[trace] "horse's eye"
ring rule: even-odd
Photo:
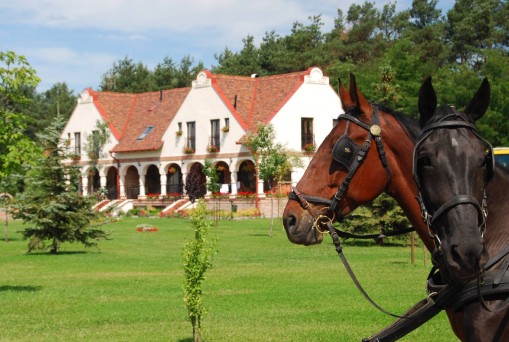
[[[428,156],[424,155],[420,155],[422,156],[419,156],[417,161],[418,167],[419,169],[423,168],[427,168],[431,166],[431,161]]]

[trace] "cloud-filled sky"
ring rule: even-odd
[[[67,0],[0,0],[0,51],[10,50],[27,57],[28,61],[42,80],[37,90],[42,93],[58,82],[65,82],[77,93],[88,87],[98,89],[103,74],[111,68],[114,62],[125,57],[144,64],[151,69],[168,57],[178,64],[185,55],[193,57],[196,65],[199,60],[208,68],[218,63],[214,55],[220,53],[227,47],[235,52],[243,47],[242,39],[249,35],[254,36],[257,46],[265,33],[273,30],[280,35],[288,35],[294,22],[309,23],[309,16],[321,15],[325,32],[331,29],[339,8],[346,14],[352,3],[362,4],[365,0],[258,0],[254,1],[238,0],[89,0],[85,1]],[[410,8],[412,0],[400,0],[396,2],[397,11]],[[450,8],[455,0],[439,0],[440,8]],[[389,0],[375,0],[376,6],[381,8]]]

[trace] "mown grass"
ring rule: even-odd
[[[10,223],[10,242],[0,242],[0,341],[192,341],[192,331],[182,299],[183,272],[181,255],[184,244],[194,236],[190,221],[182,219],[133,218],[110,224],[104,228],[111,232],[111,240],[101,242],[99,248],[85,249],[78,245],[64,244],[61,255],[54,256],[44,253],[26,254],[26,243],[16,231],[22,228],[19,222]],[[367,303],[355,287],[341,264],[329,239],[322,245],[307,247],[290,244],[278,220],[271,238],[268,234],[271,220],[258,219],[238,221],[219,221],[219,225],[211,229],[211,236],[218,237],[212,269],[208,272],[205,287],[205,304],[208,311],[203,323],[204,341],[359,341],[389,324],[393,319],[378,312]],[[417,249],[416,264],[410,265],[410,247],[363,247],[346,244],[345,253],[361,282],[379,304],[396,313],[400,313],[425,296],[424,283],[429,267],[423,265],[422,249]],[[441,314],[406,337],[402,341],[455,341],[445,314]],[[158,232],[136,232],[135,227],[142,223],[151,223],[159,228]]]

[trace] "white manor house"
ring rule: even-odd
[[[254,192],[256,188],[253,167],[253,159],[248,149],[239,142],[246,132],[254,130],[259,123],[272,124],[276,132],[277,140],[303,159],[304,168],[293,169],[288,181],[294,184],[299,181],[313,154],[307,151],[312,146],[319,146],[333,126],[339,114],[343,113],[341,101],[320,68],[312,67],[305,71],[273,76],[258,77],[254,74],[250,77],[213,74],[207,70],[201,71],[190,87],[137,94],[108,92],[97,92],[87,88],[80,94],[77,104],[61,136],[73,156],[65,163],[78,165],[81,170],[81,193],[86,195],[101,189],[110,200],[142,200],[155,195],[162,197],[184,193],[186,175],[194,164],[208,160],[212,162],[220,174],[221,191],[233,198],[240,193]],[[109,140],[101,150],[94,164],[85,149],[87,139],[97,130],[98,122],[108,125]],[[262,198],[264,188],[261,180],[257,191]]]

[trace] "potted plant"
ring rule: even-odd
[[[227,132],[229,132],[229,126],[224,126],[222,129],[222,131],[226,133]]]
[[[185,147],[184,149],[184,153],[187,154],[191,154],[195,153],[195,150],[193,148],[189,147]]]
[[[176,136],[178,137],[182,136],[183,132],[181,130],[177,130],[179,131],[176,131]]]
[[[208,152],[213,153],[219,152],[219,148],[216,146],[212,145],[208,147],[207,150]]]
[[[173,174],[177,172],[175,171],[177,171],[175,167],[171,166],[173,167],[169,167],[168,172],[169,174]]]
[[[316,147],[313,143],[309,143],[304,146],[304,150],[307,152],[314,152]]]

